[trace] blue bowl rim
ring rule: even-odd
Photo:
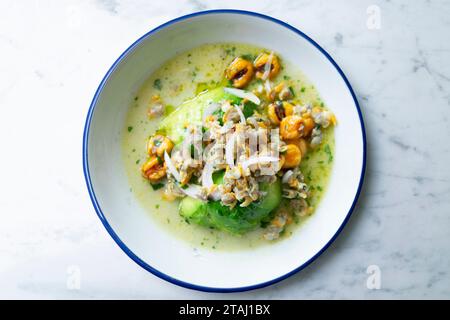
[[[230,9],[218,9],[195,12],[190,14],[184,15],[164,23],[143,35],[138,39],[123,52],[110,68],[102,80],[96,91],[88,111],[83,136],[83,145],[82,149],[83,161],[83,169],[89,195],[95,210],[105,228],[113,239],[119,246],[133,261],[146,270],[158,277],[171,283],[190,289],[208,292],[228,293],[229,292],[242,292],[266,287],[286,279],[291,276],[304,269],[314,261],[331,245],[341,232],[348,221],[355,207],[363,185],[366,168],[366,156],[367,148],[365,127],[360,107],[353,89],[344,73],[330,55],[318,44],[312,39],[304,33],[291,25],[275,18],[259,13],[250,11]],[[220,287],[210,287],[193,284],[172,277],[154,268],[142,260],[128,248],[111,227],[103,213],[97,200],[92,184],[90,176],[88,160],[88,140],[91,120],[99,96],[104,86],[115,69],[126,56],[145,39],[158,31],[175,23],[194,17],[213,14],[223,14],[221,13],[247,15],[264,19],[280,25],[294,32],[305,39],[315,47],[331,62],[345,82],[353,98],[358,114],[360,122],[363,142],[363,163],[358,188],[354,199],[350,209],[343,222],[334,235],[316,254],[303,264],[289,272],[277,278],[257,284],[241,287],[224,288]]]

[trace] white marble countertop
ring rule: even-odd
[[[23,1],[1,0],[0,5],[0,135],[3,149],[0,170],[0,298],[258,298],[262,299],[295,298],[450,298],[450,142],[450,41],[450,3],[443,1],[279,1],[263,0],[241,1],[144,1],[101,0],[95,1]],[[86,113],[92,97],[105,72],[124,49],[142,34],[164,21],[194,11],[225,7],[253,10],[279,18],[301,29],[322,45],[335,59],[347,75],[357,94],[366,121],[368,140],[368,163],[366,181],[358,207],[337,241],[317,260],[305,270],[287,280],[268,288],[238,294],[211,294],[187,290],[161,280],[142,269],[128,258],[111,239],[96,216],[85,187],[81,159],[81,140]],[[368,289],[367,267],[377,265],[381,274],[380,290]],[[73,284],[74,275],[80,281]]]

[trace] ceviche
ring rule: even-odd
[[[326,187],[333,161],[334,145],[333,127],[337,124],[336,118],[321,99],[315,88],[297,68],[274,51],[241,44],[209,44],[184,52],[170,60],[153,73],[135,96],[126,120],[123,142],[124,158],[131,185],[131,190],[154,215],[167,226],[182,233],[198,245],[214,248],[227,247],[226,243],[243,247],[287,237],[295,231],[293,227],[312,215]]]

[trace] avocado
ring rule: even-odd
[[[183,198],[179,205],[179,214],[188,221],[204,226],[214,228],[236,234],[242,234],[257,227],[263,222],[271,218],[271,214],[281,201],[282,194],[281,189],[281,184],[279,178],[274,184],[262,183],[259,186],[260,190],[265,191],[266,195],[256,202],[251,203],[248,207],[240,207],[238,203],[234,208],[224,206],[218,201],[203,201],[189,197]],[[185,124],[201,125],[203,112],[210,102],[219,102],[223,100],[229,100],[232,104],[237,104],[241,103],[242,99],[225,92],[221,87],[204,92],[179,106],[175,111],[170,114],[162,121],[158,130],[166,135],[176,144],[178,144],[183,141],[185,133]],[[257,106],[249,102],[245,102],[243,110],[244,114],[247,117],[253,113]],[[213,180],[215,184],[223,184],[224,171],[213,173]]]
[[[229,100],[233,103],[238,103],[242,100],[224,91],[222,87],[220,87],[201,93],[194,98],[187,101],[182,104],[166,117],[162,120],[158,130],[167,136],[176,144],[180,143],[184,137],[186,124],[201,125],[203,112],[210,102],[218,102],[224,100]]]
[[[197,224],[214,228],[236,234],[242,234],[255,228],[265,221],[269,220],[274,209],[276,209],[280,203],[282,197],[281,184],[278,178],[277,181],[271,184],[265,183],[260,183],[260,190],[265,191],[266,195],[256,202],[252,203],[246,207],[241,207],[238,205],[231,209],[230,207],[224,206],[218,201],[214,201],[206,202],[188,197],[183,198],[180,203],[179,210],[180,215],[192,222]]]

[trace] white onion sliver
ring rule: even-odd
[[[233,167],[234,167],[234,151],[235,139],[235,135],[233,134],[227,142],[225,149],[225,156],[226,162],[230,168]]]
[[[217,201],[221,199],[221,195],[219,190],[217,189],[215,190],[211,193],[209,194],[209,198],[214,201]]]
[[[265,90],[268,95],[270,93],[272,89],[271,90],[271,85],[269,80],[266,80],[264,84]]]
[[[170,157],[167,152],[166,150],[164,154],[164,159],[167,165],[167,168],[169,172],[177,181],[181,181],[181,177],[179,173],[176,169]]]
[[[279,158],[278,157],[268,156],[255,156],[248,158],[246,161],[242,162],[242,167],[245,169],[254,164],[256,164],[261,163],[259,164],[270,162],[278,162],[279,160]]]
[[[264,72],[262,76],[262,80],[266,80],[268,77],[270,73],[271,69],[272,62],[273,58],[273,52],[271,52],[266,63],[264,67]]]
[[[282,179],[282,183],[287,183],[293,174],[293,171],[292,170],[288,170],[283,176]]]
[[[214,113],[220,106],[220,104],[216,103],[210,103],[205,109],[203,113],[202,121],[204,122],[206,118]]]
[[[207,162],[203,169],[203,170],[201,178],[202,178],[202,186],[208,188],[208,189],[212,187],[214,184],[212,177],[214,170],[212,163]]]
[[[261,104],[260,103],[260,100],[254,93],[247,91],[239,89],[231,88],[228,87],[224,88],[224,91],[240,98],[246,99],[252,102],[257,105]]]
[[[234,124],[232,121],[228,121],[219,129],[219,133],[224,134],[231,130],[233,128]]]
[[[202,192],[202,188],[200,186],[196,185],[189,185],[185,188],[181,188],[182,192],[184,192],[187,196],[198,199],[203,200],[201,197]]]
[[[246,124],[246,120],[244,115],[240,107],[236,105],[234,106],[238,113],[240,117],[240,120],[242,124]]]

